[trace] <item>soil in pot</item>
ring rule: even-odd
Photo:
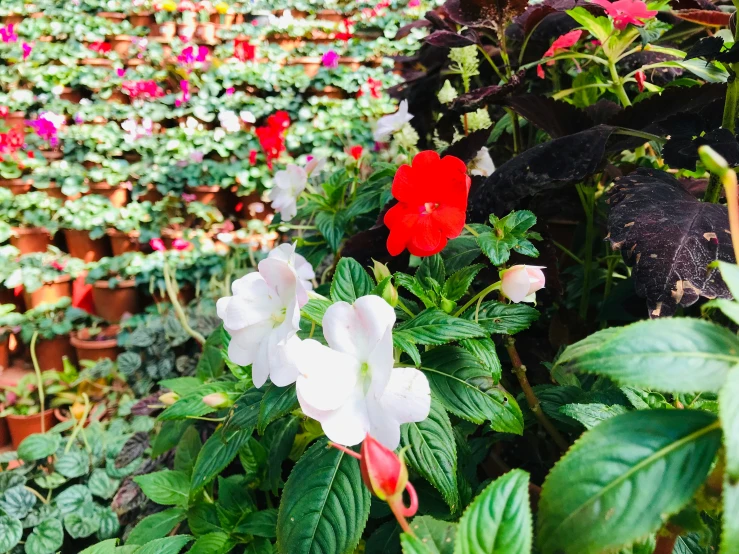
[[[138,239],[139,235],[139,232],[124,233],[115,229],[108,229],[107,233],[110,238],[112,252],[113,256],[118,256],[126,252],[141,251],[141,244]]]
[[[97,361],[107,358],[114,361],[117,357],[118,353],[117,335],[120,329],[118,325],[113,325],[99,331],[99,333],[93,335],[90,329],[82,329],[79,331],[71,334],[70,341],[76,351],[78,360],[88,360]]]
[[[36,346],[36,355],[38,360],[39,366],[42,371],[55,370],[60,372],[63,371],[63,358],[66,357],[74,364],[76,360],[76,354],[72,346],[68,335],[60,335],[52,339],[42,339],[37,341]]]
[[[51,242],[51,237],[46,229],[42,228],[28,228],[20,227],[18,228],[13,228],[10,240],[11,244],[20,250],[21,255],[36,252],[45,252]]]
[[[64,275],[59,277],[56,281],[42,285],[40,288],[32,292],[24,292],[24,298],[27,309],[31,309],[36,307],[43,303],[57,303],[61,298],[68,297],[72,298],[72,284],[70,275]]]
[[[19,195],[27,193],[31,188],[33,184],[33,180],[29,178],[17,178],[15,179],[4,179],[0,180],[0,187],[6,188],[10,190],[14,195]]]
[[[41,414],[37,414],[28,416],[12,415],[6,417],[13,447],[16,451],[18,447],[25,438],[33,434],[42,433],[42,419],[43,421],[43,430],[47,431],[53,427],[55,423],[54,409],[49,409]]]
[[[98,281],[94,283],[92,293],[94,306],[97,314],[110,323],[118,323],[125,314],[137,314],[140,310],[139,294],[134,280],[119,281],[114,289],[109,287],[109,283],[106,279],[105,281]]]
[[[113,186],[106,183],[92,183],[90,186],[90,194],[97,194],[108,198],[115,207],[120,208],[124,207],[128,201],[128,190],[121,186]]]
[[[106,237],[102,237],[97,239],[91,239],[88,231],[84,231],[71,229],[65,229],[64,234],[67,244],[68,251],[71,256],[84,260],[86,262],[91,262],[98,261],[102,258],[110,255],[110,248]]]

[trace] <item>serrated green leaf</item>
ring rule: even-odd
[[[708,474],[721,441],[721,431],[717,418],[710,413],[693,410],[673,410],[658,409],[631,412],[608,419],[584,435],[553,468],[545,480],[539,504],[537,537],[542,554],[553,554],[564,550],[569,554],[589,554],[623,546],[659,529],[669,515],[676,513],[691,499]]]
[[[230,433],[224,433],[225,427],[221,427],[206,441],[198,456],[193,472],[190,485],[191,493],[198,491],[209,482],[235,458],[241,448],[250,438],[252,430],[238,431]]]
[[[246,515],[243,521],[236,529],[237,532],[266,538],[275,538],[278,514],[277,509],[268,509],[250,513]]]
[[[518,241],[514,238],[505,236],[499,237],[493,233],[485,233],[477,236],[476,239],[481,250],[490,260],[493,265],[497,267],[506,263],[510,257],[510,252]]]
[[[89,547],[80,552],[80,554],[115,554],[118,552],[117,547],[118,539],[108,539],[96,544]]]
[[[495,384],[499,383],[502,373],[502,367],[496,350],[495,343],[489,338],[479,338],[477,339],[468,339],[460,341],[460,345],[476,357],[490,373]]]
[[[262,400],[264,392],[259,389],[253,388],[248,390],[238,398],[236,402],[229,412],[223,427],[225,433],[228,434],[238,431],[247,431],[251,433],[257,425]]]
[[[235,543],[226,533],[220,532],[213,532],[202,536],[197,539],[189,551],[189,554],[226,554],[231,551]]]
[[[436,554],[427,543],[425,543],[419,538],[413,535],[409,535],[408,533],[402,533],[400,536],[400,540],[403,554]]]
[[[175,451],[174,468],[175,470],[184,472],[190,475],[194,467],[198,455],[202,447],[202,443],[200,435],[195,427],[191,426],[186,430],[178,444]]]
[[[442,289],[442,293],[445,298],[452,301],[456,301],[463,297],[469,288],[472,282],[479,272],[484,266],[483,264],[476,264],[474,265],[465,267],[453,273],[446,281]]]
[[[43,521],[36,526],[26,540],[25,549],[25,554],[54,554],[61,548],[64,538],[64,532],[61,521],[54,519],[48,519]]]
[[[168,389],[176,393],[181,397],[184,397],[197,391],[201,387],[203,386],[203,381],[197,377],[188,376],[184,377],[180,377],[171,379],[167,379],[159,381],[159,386],[164,389]]]
[[[724,434],[724,442],[726,453],[726,472],[733,481],[739,481],[739,366],[729,372],[726,382],[719,394],[719,414]]]
[[[265,392],[261,403],[257,428],[259,433],[263,434],[268,425],[275,420],[291,412],[298,407],[295,383],[285,387],[278,387],[271,383],[267,388]]]
[[[394,280],[398,286],[404,288],[418,298],[423,303],[425,307],[429,308],[435,305],[424,285],[415,277],[398,271],[394,276]]]
[[[446,412],[437,400],[432,399],[431,408],[428,418],[420,422],[406,424],[401,426],[401,447],[407,447],[405,458],[409,466],[413,468],[434,486],[442,495],[453,513],[459,508],[459,497],[457,483],[457,458],[456,445],[450,421]]]
[[[699,392],[718,392],[726,381],[728,373],[739,361],[739,338],[727,329],[703,320],[683,318],[667,318],[639,322],[628,326],[608,329],[597,332],[585,339],[566,348],[555,364],[559,371],[570,372],[593,373],[605,376],[622,385],[631,385],[666,392],[694,393]]]
[[[479,495],[475,499],[466,510],[459,523],[454,554],[501,554],[530,553],[532,545],[532,516],[529,501],[528,489],[529,477],[524,470],[512,470],[494,481]]]
[[[490,301],[482,303],[479,310],[473,307],[466,311],[461,317],[477,323],[490,334],[506,334],[513,335],[526,329],[539,318],[540,314],[535,308],[522,304],[505,304],[495,301]]]
[[[261,537],[255,537],[251,542],[246,545],[244,552],[244,554],[274,554],[274,548],[269,540]]]
[[[70,513],[64,516],[64,526],[66,530],[72,538],[86,538],[97,532],[100,526],[100,520],[93,515],[82,515],[78,513]]]
[[[164,537],[172,531],[177,524],[185,520],[187,514],[184,509],[178,508],[171,508],[146,517],[139,522],[130,533],[126,541],[126,545],[142,545],[151,542],[152,540]]]
[[[22,537],[23,531],[23,527],[21,523],[18,519],[5,515],[0,515],[0,551],[5,552],[9,552],[18,544]]]
[[[308,449],[294,467],[284,488],[279,510],[277,529],[278,551],[282,553],[321,554],[329,552],[333,554],[348,554],[356,548],[369,515],[370,495],[362,481],[358,461],[336,449],[328,447],[326,439],[322,439]]]
[[[401,530],[395,519],[384,523],[372,533],[365,543],[365,553],[376,552],[386,554],[401,554],[400,539]]]
[[[268,486],[276,493],[281,483],[282,467],[282,463],[286,460],[290,453],[298,430],[300,426],[300,420],[296,417],[291,416],[273,422],[266,430],[263,442],[268,451],[267,462],[267,478]]]
[[[424,354],[421,369],[428,378],[433,395],[442,403],[447,410],[458,416],[478,424],[490,421],[493,429],[502,432],[523,434],[523,415],[516,401],[512,396],[495,385],[489,373],[476,357],[459,347],[446,346],[434,349]]]
[[[203,346],[203,350],[196,367],[196,374],[197,378],[204,382],[204,381],[216,379],[224,374],[225,361],[221,353],[222,347],[222,335],[218,329],[208,336],[206,342]]]
[[[215,382],[213,383],[203,384],[198,390],[186,396],[181,398],[174,404],[168,407],[159,415],[158,419],[164,421],[183,419],[190,417],[198,417],[212,413],[216,409],[204,403],[201,399],[205,396],[212,393],[223,393],[229,396],[236,396],[239,394],[234,391],[235,384],[230,382]]]
[[[301,309],[301,312],[304,318],[317,325],[321,325],[323,317],[326,311],[333,303],[329,300],[311,298]]]
[[[603,421],[612,417],[626,413],[630,410],[624,406],[618,405],[607,405],[599,403],[581,404],[574,403],[565,405],[559,408],[559,412],[580,422],[587,429],[591,429]]]
[[[345,226],[346,222],[343,214],[325,211],[319,211],[314,219],[319,232],[323,235],[329,245],[334,252],[338,252],[341,241],[344,235]]]
[[[330,295],[334,302],[343,301],[352,304],[358,297],[369,295],[374,287],[373,280],[364,268],[357,261],[352,258],[342,258],[337,265],[331,285]]]
[[[417,368],[421,363],[421,357],[420,353],[412,340],[401,332],[395,331],[392,336],[394,347],[398,348],[409,355]]]
[[[446,272],[443,260],[439,254],[434,254],[436,255],[424,257],[416,272],[416,278],[420,280],[421,283],[426,283],[430,280],[434,281],[439,284],[444,283],[446,276]]]
[[[33,434],[24,439],[19,446],[17,452],[18,458],[26,462],[30,462],[45,458],[54,454],[57,450],[61,442],[61,437],[55,433],[46,433],[42,434]]]
[[[471,264],[480,256],[481,251],[474,236],[465,235],[456,238],[449,241],[447,245],[441,253],[442,258],[444,259],[446,270],[449,272],[455,272]]]
[[[192,537],[188,535],[177,535],[154,540],[142,546],[137,551],[136,549],[135,554],[177,554],[183,549],[185,545],[192,541]]]
[[[134,482],[136,482],[148,498],[159,505],[188,506],[190,487],[190,479],[188,474],[182,471],[168,470],[161,470],[161,471],[133,477]]]
[[[442,345],[453,341],[486,336],[487,332],[481,326],[469,321],[455,317],[435,308],[428,308],[414,318],[399,325],[396,332],[414,343],[428,345]]]
[[[162,454],[177,446],[183,435],[193,424],[192,420],[173,420],[162,422],[159,432],[155,436],[152,442],[152,457],[157,457]]]

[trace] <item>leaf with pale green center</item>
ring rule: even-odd
[[[113,497],[117,491],[120,484],[119,480],[110,478],[104,469],[96,468],[93,471],[88,481],[88,487],[91,493],[94,495],[104,499],[109,499]]]
[[[25,545],[25,554],[55,554],[62,546],[64,538],[64,531],[61,521],[54,519],[47,519],[38,524],[27,538]]]
[[[0,509],[7,515],[20,520],[26,517],[36,504],[37,500],[36,496],[28,489],[23,485],[19,485],[6,490],[0,497]]]
[[[70,479],[76,478],[86,474],[88,472],[90,463],[89,457],[77,450],[73,450],[59,457],[54,465],[55,470],[62,475]]]
[[[44,434],[33,434],[24,439],[19,446],[17,452],[19,459],[28,462],[39,460],[50,456],[56,452],[61,442],[61,437],[54,433],[46,433]]]
[[[98,531],[100,527],[100,519],[93,514],[87,515],[82,515],[78,513],[71,513],[64,516],[64,527],[72,538],[85,538],[90,536]]]
[[[22,537],[23,531],[23,527],[21,523],[18,519],[5,515],[0,515],[0,551],[5,552],[9,552],[18,544]]]
[[[117,537],[120,531],[120,522],[116,513],[109,507],[103,507],[98,510],[98,517],[100,522],[100,526],[97,532],[97,536],[98,540],[103,540],[115,537]]]
[[[57,495],[55,502],[61,513],[65,515],[70,513],[81,512],[85,510],[88,506],[92,505],[93,500],[89,488],[83,485],[73,485]]]
[[[155,539],[162,538],[172,531],[178,523],[182,522],[187,516],[185,510],[178,508],[172,508],[156,513],[146,517],[139,522],[130,533],[126,541],[126,545],[143,545]]]

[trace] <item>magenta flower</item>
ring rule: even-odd
[[[117,76],[120,78],[124,77],[126,70],[125,68],[117,68],[116,71]]]
[[[24,42],[23,44],[22,42],[23,56],[23,60],[25,61],[29,56],[33,49],[32,45],[29,44]]]
[[[619,30],[623,30],[630,24],[637,26],[644,26],[644,20],[653,18],[658,12],[655,10],[649,10],[644,2],[640,0],[617,0],[613,2],[606,0],[592,0],[592,3],[603,7],[608,15],[613,19],[615,28]]]
[[[322,66],[329,68],[337,68],[339,64],[339,54],[333,50],[330,50],[323,54],[322,59]]]
[[[197,199],[197,195],[190,193],[183,193],[182,196],[183,201],[187,203],[193,202]]]
[[[190,89],[188,80],[180,80],[180,86],[182,94],[181,98],[176,99],[175,102],[176,107],[180,107],[188,102],[190,98]]]
[[[178,238],[173,241],[172,246],[174,249],[180,251],[185,250],[190,247],[190,242],[180,238]]]
[[[408,7],[413,8],[420,6],[420,0],[410,0],[408,4]]]
[[[234,87],[230,87],[226,89],[226,95],[229,96],[233,95],[235,91],[235,89]]]
[[[59,116],[50,112],[42,112],[36,120],[30,121],[28,123],[34,130],[38,136],[49,143],[51,147],[56,147],[59,141],[57,135],[59,129],[63,123],[63,116]]]
[[[207,46],[200,45],[198,48],[198,52],[196,57],[196,61],[201,62],[205,62],[209,53],[209,50]]]
[[[4,27],[0,28],[0,37],[4,43],[18,42],[18,37],[14,30],[15,25],[11,23]]]
[[[152,238],[149,242],[150,247],[155,251],[164,251],[166,250],[166,246],[164,244],[163,240],[160,238]]]

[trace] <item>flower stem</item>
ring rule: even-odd
[[[454,314],[454,317],[458,317],[462,314],[472,305],[479,300],[481,300],[490,293],[501,288],[501,280],[492,284],[478,293],[474,296]]]
[[[623,82],[619,76],[614,62],[609,59],[608,65],[609,71],[611,76],[614,92],[624,107],[628,107],[632,105],[627,95],[623,86]]]
[[[41,420],[40,419],[41,427],[41,433],[45,433],[45,419],[44,415],[45,409],[45,397],[42,374],[38,361],[36,350],[36,344],[38,337],[38,331],[35,331],[32,337],[30,345],[32,363],[36,374],[39,397]]]
[[[543,411],[539,400],[528,381],[526,373],[527,369],[523,364],[515,346],[515,339],[509,335],[505,340],[505,345],[513,367],[513,372],[516,376],[523,391],[530,409],[540,423],[552,438],[558,447],[564,452],[569,448],[569,443],[556,428],[551,421]]]
[[[165,263],[163,266],[163,274],[166,291],[172,305],[183,329],[201,345],[204,345],[206,341],[205,337],[190,326],[186,315],[182,306],[179,301],[177,292],[173,283],[173,278],[169,272],[169,264]]]
[[[403,303],[402,299],[398,298],[398,307],[404,312],[412,318],[416,315]]]

